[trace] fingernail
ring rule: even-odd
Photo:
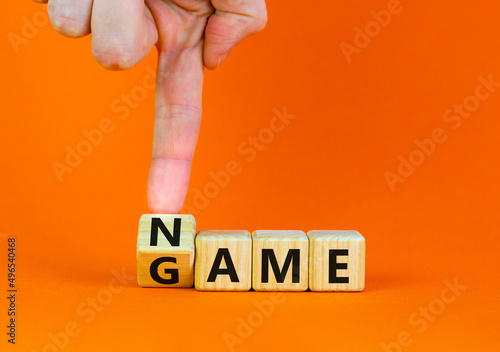
[[[219,67],[219,65],[226,59],[230,52],[231,52],[232,48],[229,50],[224,54],[220,56],[219,55],[217,66],[215,67]]]

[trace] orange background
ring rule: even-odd
[[[402,1],[403,10],[348,64],[339,46],[342,41],[353,45],[354,30],[373,19],[369,11],[386,9],[388,1],[280,1],[268,2],[269,22],[265,31],[240,45],[220,68],[205,75],[203,119],[186,204],[192,206],[195,189],[202,191],[213,173],[224,169],[229,160],[237,160],[243,170],[196,215],[197,229],[357,229],[367,241],[366,288],[363,293],[285,293],[285,300],[234,350],[300,350],[379,351],[406,330],[412,339],[401,351],[446,350],[498,350],[500,287],[498,282],[500,143],[500,90],[491,94],[456,131],[442,118],[445,111],[474,93],[480,75],[500,82],[500,4],[494,2]],[[147,212],[146,191],[153,136],[154,96],[152,90],[123,121],[111,109],[111,103],[141,84],[147,67],[156,67],[155,51],[134,69],[120,73],[103,70],[92,57],[89,37],[78,40],[63,38],[47,23],[15,53],[6,34],[21,33],[24,17],[29,20],[44,7],[28,1],[3,3],[1,27],[0,214],[2,291],[7,288],[7,235],[18,238],[18,345],[11,347],[2,327],[1,350],[55,351],[49,334],[59,336],[69,322],[77,324],[78,336],[62,339],[64,351],[113,350],[149,351],[228,350],[223,338],[224,333],[237,334],[238,323],[256,311],[254,303],[269,300],[270,293],[204,293],[191,289],[143,289],[134,280],[136,235],[140,215]],[[112,119],[115,129],[60,183],[51,167],[53,161],[64,162],[66,145],[73,148],[84,139],[81,131],[97,128],[102,118]],[[392,193],[384,177],[385,171],[397,172],[400,154],[406,159],[416,149],[415,140],[429,138],[435,128],[443,128],[448,138]],[[297,117],[248,163],[237,146],[269,125],[274,110],[285,108]],[[467,288],[421,331],[409,322],[411,315],[439,300],[442,291],[455,278]],[[89,298],[104,297],[115,269],[134,278],[91,318],[78,310]],[[0,326],[7,326],[7,299],[0,300]]]

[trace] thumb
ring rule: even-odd
[[[203,57],[205,66],[210,69],[214,69],[218,67],[229,54],[233,47],[248,37],[260,31],[265,27],[267,20],[267,14],[265,0],[244,0],[235,2],[230,0],[211,0],[215,11],[209,18],[205,31],[205,40]]]

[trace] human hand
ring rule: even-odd
[[[201,119],[201,98],[204,66],[213,70],[222,63],[234,46],[253,34],[263,29],[267,20],[265,0],[33,0],[40,3],[48,3],[49,16],[54,27],[60,33],[69,37],[81,37],[92,33],[92,50],[95,58],[105,69],[120,70],[130,68],[147,56],[153,46],[157,45],[158,61],[155,106],[155,121],[153,147],[153,155],[148,184],[148,205],[151,213],[178,213],[183,206],[189,182],[192,160],[198,136]]]

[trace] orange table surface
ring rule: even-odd
[[[92,56],[89,37],[73,40],[58,35],[48,22],[45,7],[28,1],[5,3],[1,14],[0,112],[0,278],[3,297],[0,301],[1,351],[282,351],[500,351],[499,217],[500,141],[500,4],[495,2],[400,1],[400,11],[377,28],[375,15],[389,6],[387,1],[278,1],[268,2],[269,21],[266,30],[238,46],[218,70],[205,73],[203,119],[184,211],[194,213],[198,229],[355,229],[366,238],[366,289],[359,293],[209,293],[188,289],[146,289],[137,286],[135,249],[139,216],[148,212],[146,195],[154,122],[154,94],[148,84],[156,65],[155,51],[130,71],[112,72],[101,68]],[[9,237],[16,237],[17,288],[16,345],[8,344],[7,253]],[[54,162],[65,163],[68,148],[75,149],[90,132],[109,119],[114,129],[59,178],[53,168]],[[238,173],[218,184],[213,180],[232,160],[238,164]],[[269,134],[274,115],[289,117],[282,130]],[[134,97],[133,105],[122,104],[123,94]],[[253,136],[261,142],[257,148],[250,145]],[[368,30],[370,37],[354,39]]]

